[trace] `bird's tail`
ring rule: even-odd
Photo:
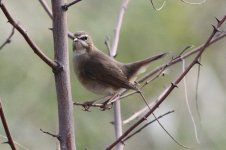
[[[146,72],[145,71],[147,67],[150,63],[163,57],[168,53],[162,53],[157,55],[156,55],[145,59],[140,61],[138,61],[131,63],[125,64],[124,67],[126,71],[127,74],[126,75],[128,79],[130,79],[134,76],[140,73]]]

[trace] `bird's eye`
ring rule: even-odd
[[[84,41],[88,39],[87,36],[82,36],[84,37],[79,38]]]

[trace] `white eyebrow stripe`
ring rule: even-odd
[[[86,34],[84,35],[82,35],[77,38],[89,37],[88,36],[87,34]]]

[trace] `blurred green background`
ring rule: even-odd
[[[58,125],[57,106],[54,79],[52,70],[36,56],[20,34],[16,32],[12,39],[12,43],[0,50],[0,94],[10,130],[13,136],[14,140],[26,147],[17,149],[46,150],[56,149],[56,139],[40,132],[39,128],[57,134]],[[160,11],[155,11],[148,0],[131,0],[124,17],[118,50],[117,60],[124,62],[129,62],[144,58],[148,56],[162,52],[170,52],[171,56],[176,55],[183,49],[190,45],[198,46],[206,40],[212,29],[211,24],[216,24],[214,17],[223,17],[226,12],[226,4],[225,0],[208,1],[201,5],[189,5],[178,0],[172,1],[167,1],[165,7]],[[173,114],[164,117],[161,121],[165,128],[177,139],[185,145],[198,150],[223,150],[226,146],[226,100],[225,96],[226,86],[226,72],[225,67],[226,53],[225,49],[226,45],[225,38],[208,49],[202,58],[199,92],[199,104],[201,116],[201,122],[199,122],[195,105],[195,88],[197,77],[197,66],[193,68],[187,76],[188,96],[198,128],[198,134],[202,144],[197,144],[194,134],[193,125],[186,106],[183,81],[179,84],[179,88],[174,90],[163,104],[156,111],[156,116],[171,110],[176,110]],[[68,12],[68,27],[70,31],[84,30],[91,34],[97,47],[107,53],[104,43],[106,36],[112,36],[117,14],[121,1],[97,0],[85,0],[71,7]],[[77,150],[101,150],[114,141],[114,131],[111,122],[113,118],[112,110],[102,111],[93,108],[90,112],[84,112],[80,107],[76,107],[74,113]],[[2,0],[12,15],[28,33],[37,44],[49,57],[53,58],[53,48],[52,35],[50,29],[51,21],[41,6],[38,1],[18,0],[20,1]],[[154,123],[126,142],[125,150],[176,150],[182,148],[175,144],[158,125]],[[182,70],[182,64],[180,63],[167,70],[168,74],[144,88],[145,96],[151,101],[159,95],[177,76]],[[73,97],[76,101],[90,100],[98,97],[85,89],[79,84],[73,72],[72,65],[72,43],[69,39],[71,78]],[[145,106],[138,95],[134,95],[122,101],[122,115],[124,120]],[[11,31],[12,27],[7,21],[2,12],[0,12],[0,44],[4,41]],[[4,131],[0,122],[0,143],[6,141]],[[154,64],[150,69],[169,60],[170,56]],[[0,150],[6,150],[10,149],[7,144],[0,144]],[[158,7],[164,1],[154,1]],[[124,125],[124,130],[131,125]],[[154,119],[151,116],[148,120]],[[188,59],[187,64],[192,59]]]

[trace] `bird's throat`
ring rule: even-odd
[[[84,54],[88,51],[85,49],[82,49],[74,51],[74,56],[79,56]]]

